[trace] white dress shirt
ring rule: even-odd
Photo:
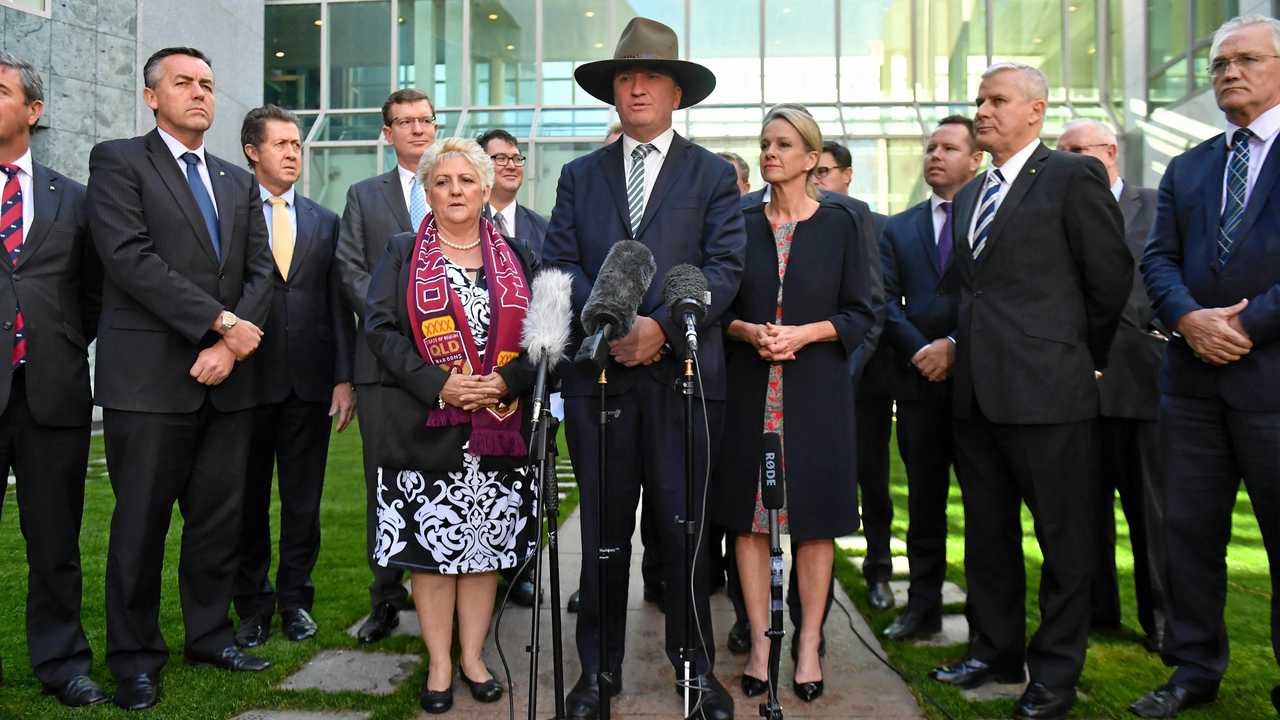
[[[272,225],[272,205],[268,202],[272,195],[265,187],[259,186],[263,210],[268,232],[269,246],[274,249],[274,241]],[[292,186],[281,196],[285,201],[287,212],[289,213],[290,223],[293,229],[294,238],[296,244],[297,230],[297,219],[295,203],[295,188]]]
[[[496,225],[496,217],[501,215],[507,231],[507,235],[511,237],[516,237],[516,212],[517,204],[514,200],[499,212],[490,202],[489,207],[490,217],[495,219],[494,221]]]
[[[941,204],[948,201],[942,198],[935,193],[931,193],[930,203],[933,232],[933,238],[936,246],[940,242],[941,231],[946,219],[946,212],[941,208]],[[954,220],[955,207],[953,202],[952,206],[953,224]]]
[[[1245,198],[1246,207],[1263,164],[1280,130],[1280,105],[1276,105],[1258,116],[1247,128],[1254,134],[1249,140],[1249,159]],[[1226,199],[1227,175],[1229,171],[1229,161],[1234,134],[1240,127],[1227,122],[1225,140],[1228,156],[1228,166],[1224,171],[1223,182],[1222,205],[1221,210],[1225,210]]]
[[[415,173],[404,168],[404,167],[397,164],[397,169],[399,177],[406,210],[408,211],[412,206],[411,199],[411,189],[415,177]],[[419,191],[425,192],[425,188]],[[428,212],[430,212],[430,208],[428,204]]]
[[[31,153],[29,149],[12,164],[20,168],[17,177],[22,198],[22,238],[24,242],[27,237],[34,219],[35,205],[35,197],[33,193],[34,180],[33,175],[33,163]],[[7,183],[7,179],[0,175],[0,181]]]
[[[1040,140],[1036,138],[1012,156],[1002,166],[990,168],[987,173],[987,178],[979,192],[978,199],[979,206],[990,182],[995,181],[994,171],[998,169],[1003,177],[995,202],[995,208],[997,212],[1005,197],[1025,165],[1040,144]],[[978,216],[977,206],[974,207],[967,236],[972,248]]]
[[[217,207],[217,203],[210,177],[205,155],[205,146],[203,142],[196,150],[189,149],[178,140],[161,128],[157,127],[158,133],[171,153],[183,178],[187,177],[187,163],[180,157],[188,152],[195,154],[199,160],[197,167],[198,173],[205,187],[216,215],[220,217]]]
[[[1118,177],[1115,183],[1111,187],[1111,191],[1113,195],[1118,202],[1123,191],[1124,185],[1123,178]]]
[[[644,199],[646,208],[657,178],[674,137],[674,128],[669,128],[649,142],[658,152],[651,152],[645,157],[644,166]],[[623,133],[622,139],[623,145],[623,174],[624,182],[630,175],[632,160],[632,152],[642,143]]]

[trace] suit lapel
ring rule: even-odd
[[[940,277],[944,270],[941,266],[936,240],[933,233],[932,202],[927,199],[921,207],[916,224],[916,228],[921,250],[928,261],[929,266],[933,268]]]
[[[623,225],[629,236],[631,231],[629,213],[629,208],[626,198],[622,151],[623,141],[620,139],[605,148],[598,158],[602,164],[601,173],[605,178],[614,199],[614,204]]]
[[[1246,208],[1246,214],[1239,232],[1239,241],[1243,241],[1248,237],[1262,210],[1268,203],[1280,172],[1280,151],[1276,151],[1273,143],[1272,150],[1267,156],[1260,170]]]
[[[234,225],[237,214],[236,197],[236,190],[233,179],[223,169],[221,160],[206,152],[205,156],[218,210],[221,257],[220,267],[224,264],[231,253],[234,236]]]
[[[61,188],[47,168],[37,163],[33,163],[32,197],[24,199],[25,202],[34,202],[33,222],[27,232],[16,266],[9,263],[3,263],[4,267],[16,270],[21,268],[34,253],[47,236],[53,221],[57,216],[63,193]]]
[[[989,259],[992,249],[999,246],[998,237],[1031,187],[1039,177],[1044,164],[1051,152],[1045,145],[1039,144],[1021,170],[1001,202],[992,223],[991,230],[984,247],[983,256]]]
[[[668,149],[668,156],[664,159],[653,189],[646,202],[644,211],[637,235],[642,235],[668,193],[680,175],[685,163],[690,143],[678,134],[673,134],[672,142]]]
[[[208,231],[185,176],[178,169],[177,162],[156,129],[145,136],[149,159],[193,229],[201,247],[212,263],[218,264]]]
[[[290,263],[288,277],[295,278],[303,264],[306,255],[316,243],[315,235],[317,224],[315,214],[315,209],[312,203],[295,192],[295,207],[297,222],[294,251]]]
[[[417,230],[411,227],[411,219],[406,205],[400,180],[398,167],[393,167],[392,170],[382,176],[383,182],[382,186],[384,198],[398,223],[402,232]]]
[[[972,272],[972,253],[969,241],[969,228],[976,206],[980,189],[986,181],[986,173],[982,173],[960,190],[955,197],[953,207],[955,214],[953,218],[953,249],[951,265],[960,264],[964,273],[968,274]]]
[[[1220,268],[1217,251],[1220,221],[1222,210],[1227,153],[1225,139],[1225,135],[1219,135],[1212,143],[1209,150],[1211,160],[1205,180],[1202,185],[1202,219],[1205,235],[1210,241],[1200,250],[1203,254],[1201,261],[1206,265],[1216,269]]]

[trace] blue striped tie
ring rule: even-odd
[[[410,207],[409,207],[413,232],[417,232],[420,228],[423,221],[427,213],[427,206],[424,189],[419,182],[416,173],[411,181],[410,190]]]
[[[979,205],[977,219],[974,228],[974,235],[971,243],[973,259],[977,260],[985,247],[997,211],[999,194],[1005,178],[997,168],[988,177],[988,183]]]
[[[1237,129],[1233,137],[1230,157],[1228,163],[1226,185],[1226,200],[1221,217],[1218,244],[1218,259],[1225,264],[1230,254],[1239,228],[1244,217],[1250,155],[1249,140],[1254,134],[1246,128]]]
[[[645,159],[650,152],[656,151],[656,147],[647,143],[637,146],[631,153],[632,163],[629,173],[627,185],[627,191],[629,215],[633,239],[638,234],[645,207]]]

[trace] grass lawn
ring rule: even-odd
[[[1234,512],[1233,539],[1228,552],[1228,597],[1226,616],[1231,642],[1231,661],[1216,704],[1182,714],[1187,720],[1206,719],[1239,720],[1276,717],[1268,693],[1280,680],[1270,641],[1270,584],[1266,554],[1248,497],[1241,491]],[[1079,703],[1072,716],[1084,718],[1131,718],[1126,705],[1164,682],[1170,673],[1157,656],[1147,653],[1140,644],[1141,630],[1137,619],[1128,531],[1117,499],[1117,558],[1124,632],[1091,635],[1086,667],[1078,689],[1088,698]],[[935,665],[962,657],[965,647],[933,648],[885,642],[888,656],[910,679],[917,697],[931,718],[945,717],[922,698],[926,694],[958,719],[1010,717],[1012,702],[968,703],[958,691],[928,680],[927,673]],[[841,582],[877,635],[891,623],[899,610],[875,611],[866,603],[860,558],[837,549],[837,570]],[[950,494],[947,579],[963,587],[963,510],[958,485],[953,481]],[[1024,552],[1028,565],[1027,610],[1028,638],[1039,622],[1037,599],[1041,558],[1031,527],[1031,517],[1024,507]],[[890,485],[895,507],[893,536],[905,540],[908,519],[906,477],[894,446]],[[946,607],[947,612],[963,613],[962,606]]]
[[[291,643],[280,637],[278,619],[269,643],[253,651],[272,661],[274,667],[260,674],[189,668],[182,661],[183,634],[176,580],[181,518],[175,511],[167,543],[161,625],[172,655],[163,672],[161,703],[145,717],[159,719],[227,719],[249,709],[359,710],[372,712],[372,720],[394,720],[414,717],[418,714],[417,693],[426,674],[425,650],[419,637],[393,637],[377,645],[378,650],[423,655],[418,671],[391,696],[275,690],[275,686],[321,649],[360,647],[345,631],[368,611],[369,574],[365,557],[364,496],[358,431],[354,427],[333,437],[322,507],[322,546],[315,574],[316,600],[313,614],[321,630],[311,642]],[[25,636],[26,564],[13,486],[8,488],[0,521],[0,563],[0,656],[4,663],[4,687],[0,689],[0,718],[41,720],[138,717],[109,705],[71,711],[42,693],[29,665]],[[101,437],[93,438],[81,541],[84,586],[82,618],[95,657],[92,675],[111,694],[115,685],[105,666],[105,568],[113,495],[106,475]],[[564,517],[576,505],[576,492],[561,503]],[[278,503],[273,506],[273,531],[278,532]]]

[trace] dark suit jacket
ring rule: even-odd
[[[1185,313],[1205,307],[1226,307],[1248,298],[1249,304],[1238,316],[1253,343],[1251,352],[1238,361],[1219,367],[1197,360],[1184,340],[1176,337],[1168,346],[1162,373],[1162,391],[1174,395],[1220,399],[1234,409],[1258,412],[1280,412],[1280,321],[1280,180],[1280,153],[1273,147],[1265,160],[1248,201],[1242,226],[1225,266],[1217,258],[1217,243],[1227,151],[1224,135],[1220,135],[1171,160],[1158,191],[1157,215],[1142,262],[1142,273],[1158,318],[1172,331]]]
[[[1158,383],[1159,369],[1167,342],[1150,332],[1154,323],[1164,336],[1168,335],[1156,319],[1137,265],[1141,259],[1156,213],[1156,191],[1124,183],[1118,202],[1125,222],[1125,242],[1135,262],[1133,282],[1110,352],[1107,370],[1098,383],[1100,394],[1100,412],[1102,416],[1154,421],[1158,419],[1159,391]]]
[[[416,247],[416,232],[407,232],[393,235],[372,275],[367,303],[367,341],[379,365],[379,434],[366,440],[372,443],[375,463],[381,467],[432,472],[461,471],[463,458],[462,448],[470,433],[470,425],[428,428],[426,421],[430,409],[435,407],[448,376],[444,371],[423,361],[407,331],[409,324],[406,297],[412,265],[409,260]],[[528,441],[535,370],[523,353],[497,370],[508,386],[507,402],[518,398],[521,404],[522,432]],[[484,457],[481,468],[509,468],[525,465],[526,458]],[[532,282],[534,263],[527,250],[518,243],[511,243],[524,269],[526,282]]]
[[[96,364],[96,403],[106,408],[139,412],[187,413],[197,411],[207,399],[222,412],[246,409],[257,404],[251,375],[239,363],[224,383],[209,389],[188,375],[200,351],[220,339],[209,327],[225,308],[272,333],[266,322],[271,300],[271,257],[257,183],[247,171],[205,152],[218,211],[223,259],[219,263],[188,182],[156,130],[144,136],[98,143],[91,152],[87,207],[93,238],[105,271],[102,314],[99,325]]]
[[[389,240],[395,234],[414,231],[399,180],[398,168],[393,167],[389,172],[359,182],[349,188],[340,227],[336,258],[345,299],[357,315],[358,324],[353,375],[353,381],[359,385],[378,382],[378,367],[365,338],[366,303],[372,270],[381,258]]]
[[[272,262],[274,290],[268,324],[273,329],[264,335],[259,349],[248,361],[255,372],[261,404],[284,402],[293,391],[303,401],[329,404],[334,384],[351,381],[354,344],[354,315],[343,298],[334,256],[340,220],[336,214],[295,192],[297,225],[294,251],[287,282]]]
[[[967,184],[955,198],[953,261],[961,289],[952,411],[957,418],[969,418],[975,398],[988,420],[1002,424],[1045,424],[1081,421],[1097,417],[1099,400],[1094,370],[1105,368],[1112,339],[1132,283],[1133,260],[1123,241],[1123,220],[1102,164],[1094,158],[1053,151],[1039,144],[1000,203],[983,253],[976,262],[969,247],[968,230],[986,173]]]
[[[660,296],[667,272],[677,264],[688,263],[700,267],[707,278],[712,300],[701,327],[699,356],[703,389],[707,399],[722,400],[726,393],[721,317],[738,290],[746,241],[734,168],[721,158],[676,134],[649,198],[636,239],[650,248],[656,262],[656,274],[637,311],[659,322],[669,339],[682,337],[684,329],[677,318],[670,318]],[[616,142],[567,163],[562,170],[555,204],[544,245],[544,263],[567,270],[573,278],[573,303],[575,319],[579,317],[598,272],[613,242],[631,237],[623,171],[622,142]],[[664,384],[674,383],[679,363],[671,353],[653,365],[631,368],[610,364],[607,389],[610,394],[626,393],[644,373]],[[567,397],[597,393],[597,372],[576,367],[562,375],[562,393]],[[582,337],[581,327],[575,322],[574,343]]]
[[[12,382],[12,355],[16,312],[20,306],[24,317],[27,342],[26,400],[34,420],[41,425],[60,427],[87,426],[91,421],[92,403],[86,345],[95,338],[101,305],[102,271],[89,231],[84,209],[85,187],[38,163],[33,163],[32,195],[23,202],[34,202],[34,217],[15,266],[6,260],[0,263],[0,318],[4,318],[0,341],[0,413],[8,406]]]

